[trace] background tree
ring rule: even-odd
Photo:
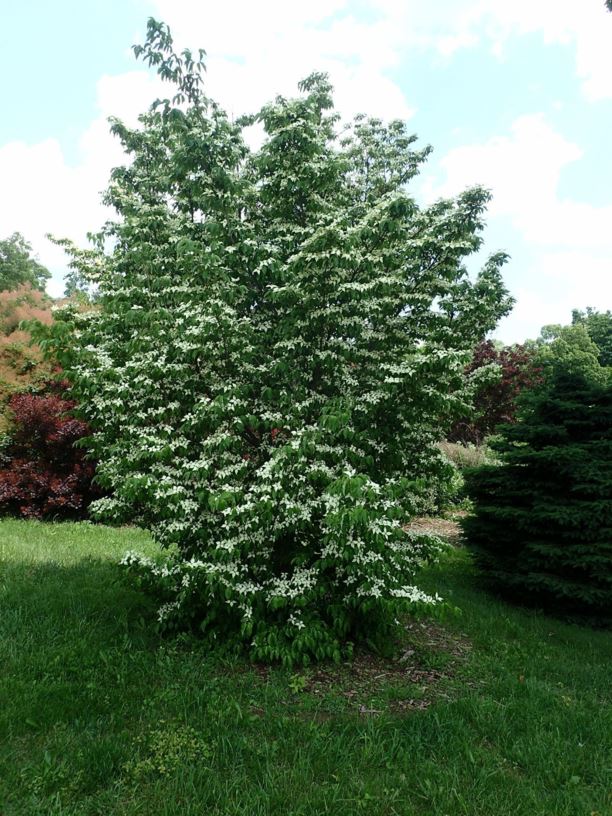
[[[476,345],[472,359],[466,369],[467,376],[474,378],[474,395],[470,412],[455,422],[448,435],[448,441],[480,445],[487,436],[491,435],[499,424],[516,421],[517,399],[524,389],[534,387],[540,380],[541,367],[537,365],[533,350],[523,345],[518,345],[500,348],[490,339]],[[495,376],[480,377],[481,372],[493,368],[497,370]]]
[[[463,259],[478,248],[488,194],[479,187],[421,210],[406,189],[430,150],[417,150],[403,123],[359,118],[340,133],[327,77],[316,73],[301,84],[298,99],[277,98],[256,116],[233,121],[201,91],[203,63],[187,51],[177,56],[167,27],[150,20],[146,44],[134,51],[176,87],[175,97],[156,103],[134,131],[116,120],[112,126],[132,161],[113,172],[106,200],[119,214],[90,252],[73,250],[73,262],[99,290],[98,309],[85,314],[66,310],[63,325],[74,331],[71,343],[59,350],[93,433],[93,448],[100,460],[99,478],[114,495],[96,503],[100,517],[143,524],[164,545],[176,544],[180,556],[162,569],[132,554],[125,562],[156,580],[165,601],[158,615],[163,626],[193,625],[212,639],[238,637],[255,658],[288,662],[339,656],[346,638],[371,637],[391,623],[401,605],[433,602],[412,584],[422,560],[437,552],[438,541],[403,531],[430,480],[447,472],[436,443],[464,400],[464,366],[475,343],[509,310],[511,302],[500,278],[504,255],[493,255],[472,284]],[[258,120],[267,134],[261,150],[250,152],[242,131]],[[105,237],[115,246],[110,256],[102,252]]]
[[[586,329],[591,339],[597,347],[599,352],[599,361],[602,366],[608,367],[612,367],[612,312],[608,311],[604,312],[600,312],[588,306],[585,312],[578,310],[573,310],[572,315],[572,325],[583,325]]]
[[[497,589],[521,600],[562,612],[586,612],[609,617],[612,606],[612,390],[608,384],[592,379],[562,362],[549,372],[546,387],[527,393],[517,424],[504,426],[502,437],[492,444],[503,460],[501,466],[485,466],[467,473],[467,487],[474,504],[474,512],[464,522],[467,541],[487,579]]]
[[[37,343],[33,343],[31,333],[21,326],[22,321],[38,321],[49,327],[53,320],[51,309],[53,302],[46,294],[28,284],[22,284],[15,289],[0,292],[0,434],[7,429],[8,411],[7,402],[9,397],[16,392],[30,389],[50,379],[57,367],[56,360],[45,359],[41,348]]]
[[[551,325],[543,327],[540,337],[535,345],[535,360],[545,370],[553,371],[560,367],[568,373],[582,373],[588,378],[604,382],[608,376],[608,370],[600,364],[600,350],[591,337],[587,328],[582,322],[568,326]]]
[[[44,291],[46,281],[51,277],[51,273],[33,256],[31,246],[19,232],[15,232],[9,237],[0,241],[0,291],[13,290],[23,285],[29,285],[38,290]]]

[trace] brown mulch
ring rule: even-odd
[[[351,661],[338,664],[326,664],[298,672],[294,675],[300,679],[300,688],[287,699],[286,705],[295,715],[325,721],[336,716],[339,701],[349,711],[365,716],[379,715],[384,712],[398,714],[427,709],[438,699],[451,700],[460,693],[460,689],[474,684],[460,676],[462,666],[467,662],[471,648],[470,642],[465,634],[448,631],[442,624],[434,621],[409,619],[404,625],[405,635],[397,645],[397,654],[392,658],[378,656],[369,652],[357,652]],[[406,529],[434,533],[456,548],[462,546],[462,532],[458,521],[465,513],[457,511],[452,518],[422,517],[414,519]],[[253,668],[260,682],[268,682],[271,669],[267,666],[257,665]]]
[[[359,651],[350,661],[338,664],[326,664],[298,672],[293,676],[301,680],[297,690],[289,695],[284,703],[293,715],[323,721],[333,718],[341,711],[366,716],[375,716],[385,712],[397,715],[426,709],[438,700],[452,700],[465,685],[465,680],[459,678],[462,665],[468,660],[471,646],[466,635],[447,631],[441,624],[427,620],[411,620],[404,625],[405,634],[395,656],[390,658]],[[266,666],[254,666],[259,682],[268,682],[271,669]]]

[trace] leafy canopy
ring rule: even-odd
[[[535,343],[535,360],[546,370],[551,372],[561,369],[570,373],[583,374],[588,378],[602,382],[608,378],[610,369],[601,364],[602,353],[600,348],[594,341],[585,322],[575,320],[572,325],[566,326],[556,325],[549,325],[542,328],[541,335]]]
[[[488,193],[478,187],[421,209],[406,189],[430,150],[417,149],[404,124],[359,117],[343,128],[334,110],[328,77],[315,73],[302,82],[297,99],[276,98],[256,115],[234,121],[203,92],[203,54],[175,53],[168,28],[150,19],[146,42],[134,51],[174,86],[174,98],[156,101],[134,130],[112,121],[131,163],[114,170],[105,200],[119,213],[88,251],[73,249],[73,266],[98,289],[97,308],[84,315],[68,309],[62,319],[73,340],[60,353],[91,427],[100,480],[113,494],[97,503],[97,513],[108,520],[138,522],[179,554],[161,568],[130,554],[125,563],[146,574],[164,600],[158,616],[165,627],[193,625],[212,639],[235,637],[258,659],[293,661],[339,656],[347,638],[372,637],[392,621],[400,605],[432,602],[412,582],[420,563],[437,552],[439,541],[404,530],[431,481],[447,474],[436,444],[465,400],[463,371],[471,349],[511,306],[499,273],[506,256],[493,255],[472,283],[463,260],[478,248]],[[266,136],[259,150],[249,149],[244,133],[258,121]]]
[[[38,290],[44,291],[46,281],[51,277],[51,273],[33,256],[31,246],[19,232],[15,232],[9,237],[0,241],[0,291],[12,291],[23,285],[29,285]]]
[[[522,345],[496,347],[494,341],[486,340],[478,344],[474,350],[472,359],[465,369],[474,390],[473,408],[464,416],[454,423],[448,435],[448,441],[479,445],[483,443],[486,437],[494,433],[495,429],[499,424],[516,421],[517,401],[523,391],[536,386],[540,380],[540,367],[537,363],[534,350]]]
[[[586,311],[572,310],[572,325],[581,325],[585,327],[591,339],[598,348],[600,365],[607,367],[612,367],[612,313],[609,309],[605,312],[599,312],[591,307],[587,307]]]

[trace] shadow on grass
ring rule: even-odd
[[[98,636],[112,642],[118,633],[123,634],[134,630],[143,631],[143,622],[153,623],[155,605],[146,595],[129,586],[119,564],[100,559],[86,557],[73,564],[63,565],[52,561],[33,563],[14,561],[3,568],[4,590],[0,607],[7,606],[3,617],[18,614],[22,626],[24,615],[37,623],[40,633],[50,634],[50,628],[68,633],[74,626],[95,625]],[[36,632],[28,631],[26,637],[36,637]],[[0,633],[3,628],[4,620],[0,625]]]
[[[48,562],[32,564],[15,561],[4,567],[2,577],[3,591],[0,595],[0,731],[14,734],[43,730],[59,722],[69,723],[77,719],[92,722],[116,705],[112,695],[120,695],[123,708],[136,710],[147,686],[154,682],[156,651],[159,641],[154,624],[155,606],[145,595],[127,585],[117,564],[99,559],[85,558],[69,566]]]

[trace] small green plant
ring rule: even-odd
[[[304,675],[300,674],[293,674],[290,678],[289,683],[289,687],[294,694],[299,694],[305,690],[307,686],[307,679]]]
[[[167,723],[161,719],[159,728],[152,730],[146,735],[137,737],[135,743],[137,758],[127,762],[124,767],[125,774],[134,781],[156,776],[166,776],[171,775],[184,765],[194,763],[206,763],[213,754],[209,745],[192,727],[183,724]]]
[[[36,764],[25,767],[22,771],[21,776],[22,782],[31,795],[38,798],[43,798],[57,795],[67,798],[73,797],[78,790],[81,780],[81,774],[72,770],[68,762],[62,757],[53,756],[49,750],[44,750],[42,760]]]

